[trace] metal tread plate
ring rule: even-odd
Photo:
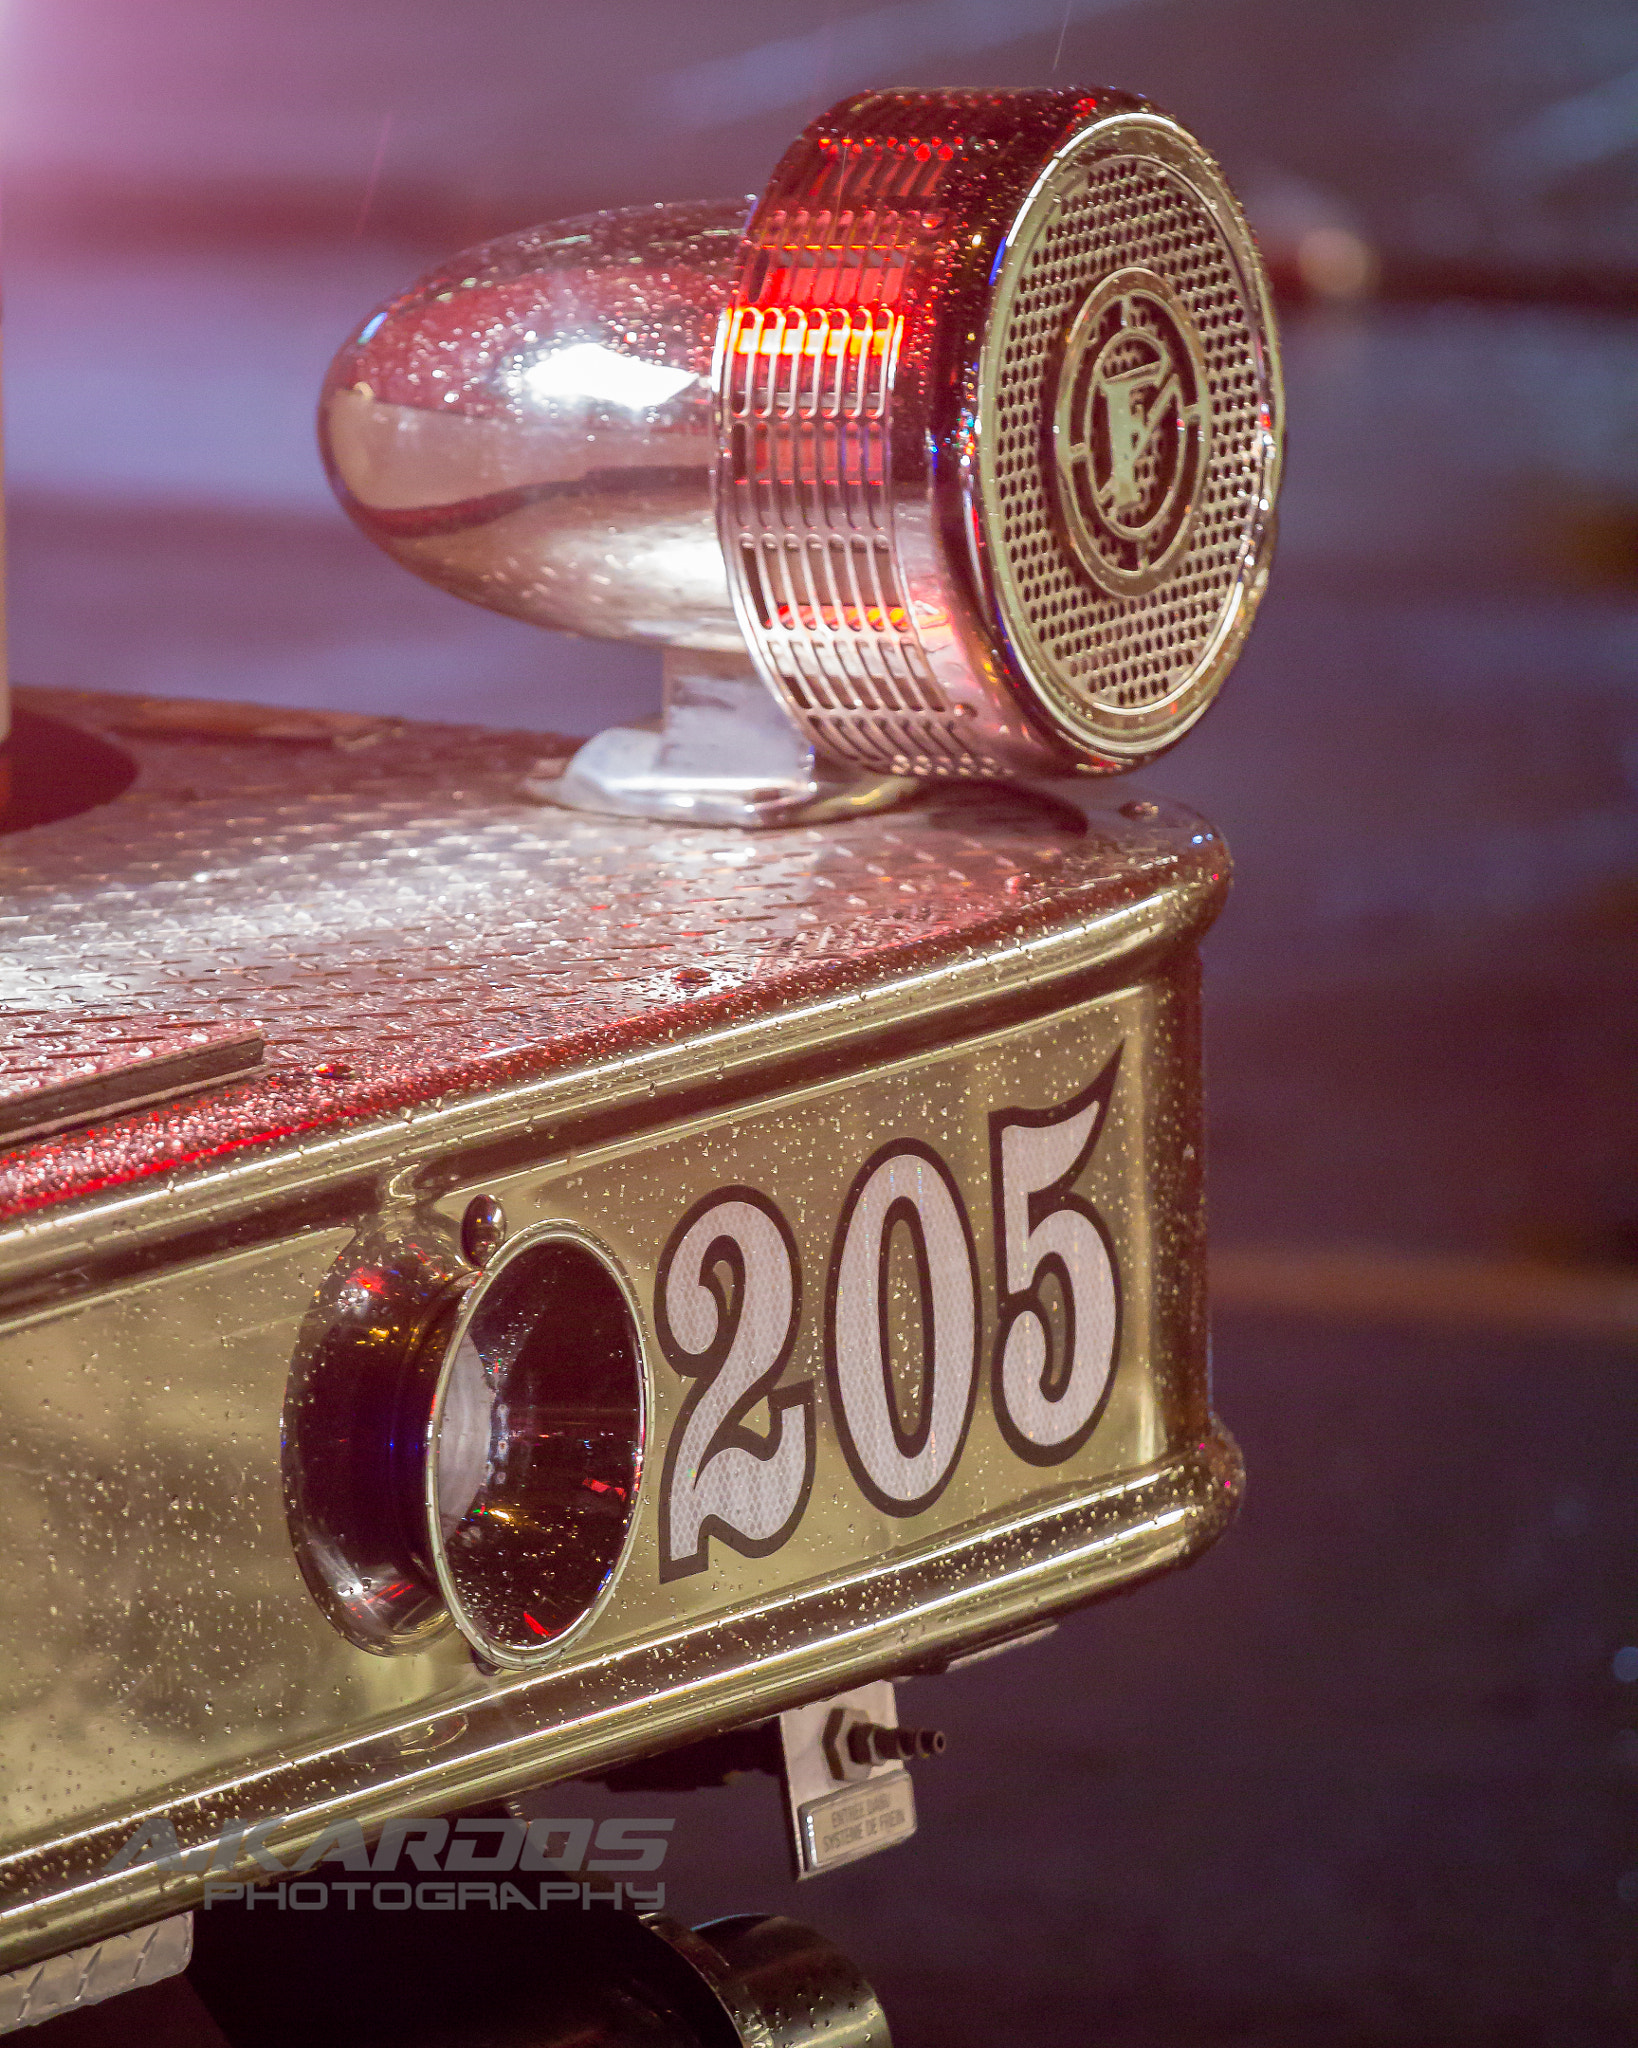
[[[49,1091],[99,1063],[116,1040],[133,1060],[196,1036],[259,1032],[266,1056],[256,1076],[27,1143],[0,1154],[0,1221],[187,1177],[248,1154],[414,1119],[431,1108],[705,1040],[726,1028],[776,1028],[815,1001],[830,1006],[829,1032],[848,1029],[836,1001],[972,962],[1026,954],[1032,937],[1080,933],[1076,964],[1208,921],[1227,882],[1223,845],[1190,815],[1093,784],[1079,786],[1091,824],[1015,790],[953,790],[913,808],[844,823],[756,835],[573,815],[527,801],[522,781],[571,749],[547,736],[353,718],[77,693],[24,691],[24,705],[114,740],[134,756],[138,774],[123,795],[84,814],[0,837],[0,1095]]]

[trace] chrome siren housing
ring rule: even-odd
[[[1245,221],[1214,163],[1179,125],[1131,98],[1102,92],[873,92],[841,103],[794,142],[760,201],[631,209],[528,230],[444,265],[372,317],[335,360],[320,423],[332,479],[356,522],[407,567],[467,598],[548,626],[687,650],[682,669],[720,691],[746,653],[819,759],[846,774],[915,778],[1114,771],[1151,759],[1190,727],[1214,696],[1244,640],[1268,571],[1281,450],[1280,377],[1267,284]]]

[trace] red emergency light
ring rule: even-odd
[[[405,565],[460,595],[551,627],[658,643],[668,650],[668,732],[599,736],[550,796],[584,806],[766,822],[792,815],[794,745],[810,797],[858,808],[924,780],[1104,772],[1136,766],[1175,742],[1209,705],[1242,645],[1267,578],[1281,453],[1280,379],[1267,282],[1243,216],[1212,160],[1176,122],[1130,96],[1091,91],[899,92],[845,100],[795,140],[759,201],[628,209],[532,229],[456,257],[372,316],[336,358],[322,401],[322,435],[336,488],[362,528]],[[783,805],[749,797],[783,778]]]

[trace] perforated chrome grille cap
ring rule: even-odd
[[[1179,125],[1125,96],[1085,92],[871,93],[835,108],[793,144],[748,226],[718,353],[719,525],[741,627],[764,673],[826,753],[860,766],[925,776],[1129,768],[1171,745],[1210,703],[1243,641],[1267,574],[1280,455],[1280,378],[1266,282],[1245,222],[1213,162]]]

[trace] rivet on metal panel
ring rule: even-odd
[[[468,1204],[461,1224],[461,1244],[463,1255],[473,1265],[481,1269],[489,1262],[506,1238],[507,1223],[504,1209],[498,1200],[490,1196],[477,1196]]]

